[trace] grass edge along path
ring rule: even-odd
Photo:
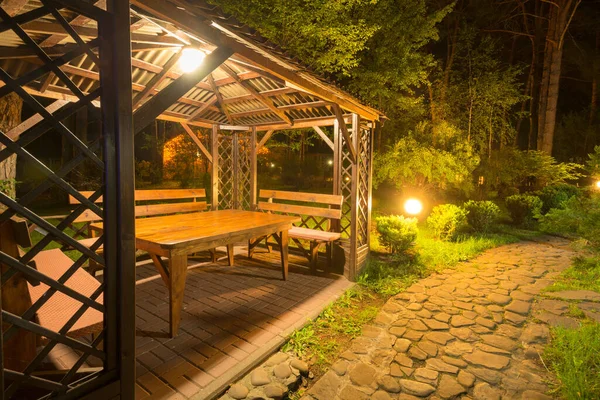
[[[307,361],[315,378],[310,382],[316,382],[329,368],[342,352],[349,348],[351,341],[362,334],[362,327],[372,321],[389,298],[403,291],[417,281],[435,272],[454,267],[461,262],[474,258],[486,250],[504,245],[534,238],[542,234],[503,226],[496,233],[484,234],[464,235],[454,242],[443,242],[433,239],[430,232],[425,229],[420,229],[415,248],[414,254],[392,260],[389,255],[373,252],[368,265],[357,281],[357,285],[349,290],[335,302],[324,310],[317,318],[292,334],[281,350]],[[304,388],[291,396],[292,399],[299,398],[307,388]],[[376,239],[376,235],[372,235],[374,248],[379,249]]]
[[[580,319],[581,325],[575,329],[559,327],[551,328],[550,341],[544,350],[543,359],[549,369],[557,378],[553,385],[553,392],[567,399],[573,399],[592,400],[600,398],[600,323],[586,318],[584,313],[577,307],[578,301],[570,301],[570,316]],[[546,289],[546,294],[566,290],[589,290],[600,293],[600,256],[596,254],[589,257],[575,257],[571,266],[560,274],[554,283]]]

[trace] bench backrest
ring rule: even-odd
[[[265,199],[258,202],[258,210],[273,212],[326,219],[329,221],[334,220],[340,220],[342,216],[342,210],[343,196],[337,195],[310,193],[269,190],[260,190],[259,195],[259,199]],[[303,217],[303,225],[305,220]]]
[[[207,210],[206,193],[205,189],[161,189],[159,190],[135,190],[135,202],[136,200],[135,213],[136,217],[141,217],[195,212]],[[86,210],[73,222],[84,222],[97,221],[101,219],[100,217],[90,210]],[[69,203],[73,205],[81,203],[75,198],[69,195]],[[91,191],[82,191],[81,194],[88,198],[95,192]],[[160,201],[160,204],[139,204],[147,202],[157,202]],[[102,195],[96,201],[96,203],[103,203]]]

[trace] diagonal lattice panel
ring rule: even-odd
[[[103,66],[110,67],[110,60],[101,63],[100,38],[81,38],[69,22],[78,16],[76,7],[83,6],[87,18],[100,24],[107,20],[107,11],[90,5],[78,4],[64,8],[51,1],[43,0],[37,7],[16,15],[10,15],[0,7],[0,33],[13,35],[21,52],[31,56],[17,61],[7,58],[0,61],[0,101],[12,101],[22,105],[36,121],[0,128],[0,163],[14,162],[15,156],[41,179],[22,182],[18,200],[14,200],[14,193],[0,193],[3,209],[0,215],[0,262],[2,266],[2,326],[4,398],[34,398],[66,394],[86,380],[81,371],[97,368],[88,378],[99,377],[107,359],[103,341],[107,328],[112,322],[105,319],[104,297],[107,287],[105,283],[94,278],[85,270],[91,261],[102,266],[106,265],[103,253],[103,234],[90,246],[77,240],[74,229],[81,229],[81,217],[87,212],[95,215],[100,223],[105,213],[99,198],[104,194],[106,161],[101,129],[94,137],[84,137],[74,128],[75,115],[84,112],[87,117],[85,129],[93,123],[100,128],[103,116],[99,108],[103,92],[100,84],[90,85],[83,80],[71,80],[66,71],[85,61],[101,75]],[[55,24],[64,30],[59,34],[70,44],[69,51],[49,53],[40,45],[49,35],[26,33],[20,25],[38,22]],[[70,197],[76,205],[64,216],[50,220],[41,217],[34,206],[49,193],[62,198]],[[45,158],[39,142],[60,140],[73,150],[59,165]],[[49,357],[59,344],[75,355],[75,362],[59,366],[49,364]],[[67,101],[59,101],[46,105],[37,96],[50,84],[60,87]],[[29,243],[18,228],[24,224],[36,230],[35,240]],[[62,369],[52,380],[39,375],[39,370]],[[87,182],[76,179],[82,169],[87,172]],[[81,194],[80,190],[91,190],[93,194],[89,198]],[[56,248],[57,244],[69,249],[68,255]]]
[[[234,171],[233,148],[234,150],[233,138],[234,137],[220,134],[218,136],[218,151],[219,155],[218,160],[218,178],[219,182],[218,205],[218,209],[229,209],[234,208],[234,187],[233,183]]]

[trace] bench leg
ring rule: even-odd
[[[227,248],[228,264],[229,266],[233,266],[234,264],[234,245],[232,244],[227,244]]]
[[[333,258],[333,248],[332,250],[333,243],[329,241],[326,245],[326,255],[327,259],[326,268],[325,272],[328,273],[332,270]]]
[[[310,242],[310,269],[312,274],[316,274],[317,270],[318,255],[318,251],[321,244],[315,241]]]
[[[217,258],[216,249],[212,248],[214,249],[210,249],[209,251],[211,255],[211,259],[212,263],[216,263],[217,262]]]

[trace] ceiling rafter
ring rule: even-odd
[[[150,81],[147,83],[145,88],[137,95],[135,97],[133,101],[133,105],[134,109],[146,99],[146,98],[152,94],[153,90],[157,88],[164,80],[169,72],[176,66],[183,52],[181,51],[176,51],[171,57],[163,67],[161,71],[152,77]]]
[[[41,42],[39,45],[41,48],[52,47],[58,44],[63,40],[69,37],[69,35],[65,33],[63,34],[54,34],[50,36]],[[69,24],[74,27],[84,27],[92,19],[83,15],[78,15],[70,21]],[[106,0],[99,0],[93,4],[94,6],[106,10]]]
[[[226,105],[223,102],[223,98],[213,77],[210,73],[207,78],[212,90],[214,93],[216,97],[216,101],[221,111],[226,117],[229,123],[229,124],[233,124],[233,120]]]
[[[24,7],[28,2],[28,0],[6,0],[2,1],[1,6],[7,14],[13,17],[19,13]]]
[[[32,21],[21,26],[24,31],[28,33],[55,35],[64,35],[65,31],[61,25],[57,23],[36,21]],[[131,41],[135,43],[156,44],[178,46],[184,46],[185,44],[181,39],[172,37],[137,33],[131,33]],[[73,30],[83,39],[92,39],[98,37],[98,32],[96,28],[81,26],[73,26]]]
[[[256,89],[247,82],[240,79],[235,71],[231,69],[228,65],[224,64],[219,67],[239,84],[245,88],[251,95],[264,104],[274,113],[278,116],[285,122],[293,126],[292,120],[286,115],[284,111],[279,110],[274,103],[269,97],[261,95]]]

